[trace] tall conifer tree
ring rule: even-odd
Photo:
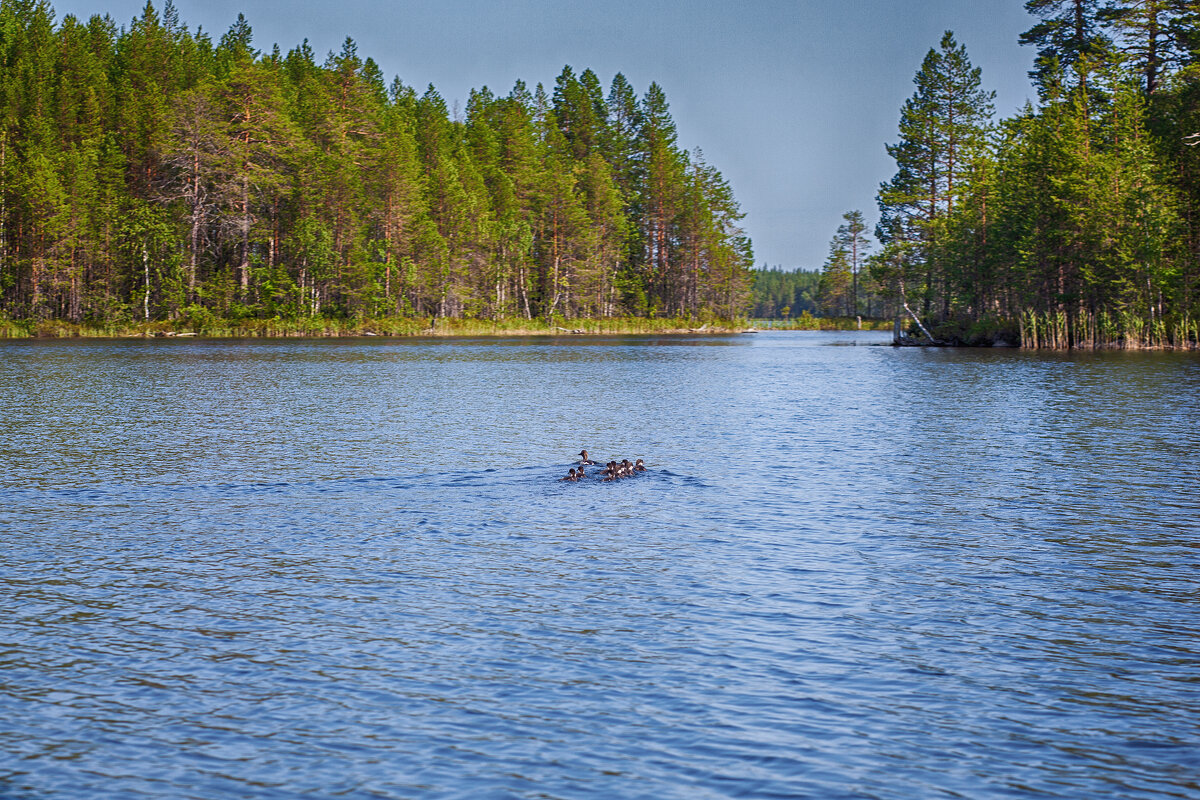
[[[945,32],[938,49],[931,49],[914,79],[917,89],[901,111],[899,143],[887,147],[899,170],[890,182],[881,185],[878,199],[881,211],[880,240],[892,246],[893,263],[904,266],[899,281],[923,281],[923,312],[928,316],[936,295],[941,294],[943,316],[948,312],[950,298],[944,275],[938,268],[938,250],[946,217],[955,206],[974,157],[987,148],[995,93],[982,90],[980,69],[971,65],[964,46],[959,46],[951,32]]]

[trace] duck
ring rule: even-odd
[[[567,481],[574,482],[578,481],[579,477],[575,469],[571,468],[567,476],[558,480],[563,481]]]
[[[647,470],[644,464],[643,458],[637,458],[633,469],[637,472],[646,472]]]
[[[584,448],[579,454],[581,458],[581,464],[586,465],[594,465],[598,462],[590,461],[588,451]]]

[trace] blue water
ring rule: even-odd
[[[882,335],[773,333],[730,337],[470,340],[4,342],[0,351],[0,799],[33,798],[1157,798],[1200,797],[1200,359],[1183,354],[1081,354],[891,349]],[[616,482],[559,483],[582,446],[599,460],[645,458],[650,472]]]

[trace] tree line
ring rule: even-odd
[[[251,27],[242,15],[216,43],[200,29],[191,32],[168,0],[160,16],[152,2],[125,28],[106,16],[56,18],[47,0],[0,0],[0,315],[85,322],[179,319],[202,313],[230,318],[423,316],[465,318],[663,316],[740,316],[747,308],[753,256],[730,185],[699,151],[682,150],[664,91],[655,83],[640,97],[621,73],[604,89],[596,73],[565,67],[550,89],[518,82],[506,96],[473,89],[462,114],[452,113],[433,85],[420,92],[396,79],[389,84],[373,59],[361,57],[352,39],[319,63],[307,41],[287,52],[255,50]]]
[[[1036,20],[1020,41],[1038,49],[1032,77],[1039,98],[1010,119],[995,120],[992,93],[982,89],[981,73],[949,31],[925,58],[915,78],[916,90],[902,108],[898,141],[887,148],[898,170],[879,190],[878,251],[869,259],[868,272],[889,290],[898,308],[933,338],[956,341],[1001,328],[1030,346],[1069,347],[1197,345],[1200,231],[1200,3],[1195,0],[1029,0],[1024,4]]]
[[[806,313],[815,316],[822,313],[820,302],[820,272],[809,270],[788,270],[778,267],[768,268],[764,267],[755,269],[750,316],[756,319],[786,319]]]
[[[751,314],[754,318],[785,319],[807,313],[814,316],[851,318],[860,317],[877,319],[886,318],[894,312],[896,305],[888,286],[882,284],[877,276],[880,270],[872,268],[872,253],[875,243],[869,234],[863,213],[857,210],[846,213],[829,246],[829,256],[821,270],[758,269],[754,273]]]

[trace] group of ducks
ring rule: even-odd
[[[639,458],[632,464],[627,458],[619,462],[611,460],[599,474],[603,476],[602,480],[606,482],[626,477],[632,477],[636,472],[647,472],[643,459]],[[581,462],[579,468],[571,468],[568,475],[559,481],[577,482],[588,478],[584,468],[590,465],[594,466],[598,463],[590,460],[587,449],[580,451]]]

